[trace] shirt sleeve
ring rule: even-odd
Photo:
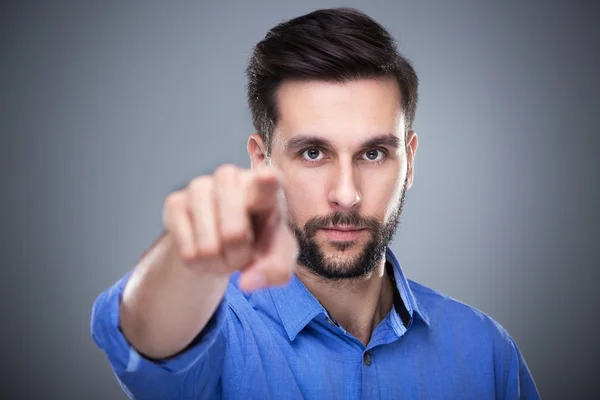
[[[497,388],[496,398],[501,399],[533,399],[541,399],[540,395],[527,364],[518,346],[512,337],[507,334],[507,341],[502,351],[501,359],[504,361],[504,368],[502,368],[502,377],[497,378],[497,382],[503,382]]]
[[[130,398],[145,399],[220,398],[220,388],[219,381],[224,362],[225,346],[225,323],[228,307],[225,295],[208,324],[198,338],[183,352],[172,358],[165,360],[151,360],[138,353],[129,343],[121,331],[119,324],[119,307],[124,288],[132,272],[130,272],[111,287],[99,295],[93,304],[91,322],[91,335],[97,346],[104,352],[117,379],[123,390]]]

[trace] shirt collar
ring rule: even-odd
[[[396,288],[410,316],[410,321],[407,328],[411,326],[413,321],[415,313],[427,327],[431,329],[429,318],[422,304],[418,301],[410,287],[409,283],[402,270],[399,262],[391,249],[387,246],[386,253],[386,261],[392,265],[394,272],[394,277]]]
[[[299,332],[312,320],[321,313],[327,315],[327,312],[317,299],[312,295],[296,275],[293,275],[292,279],[286,285],[267,289],[270,293],[277,311],[290,340],[293,341]],[[413,324],[414,314],[417,314],[427,327],[430,327],[429,319],[423,308],[414,295],[410,288],[407,280],[403,273],[399,263],[389,246],[386,250],[386,261],[393,266],[395,286],[410,317],[407,327],[398,328],[394,327],[395,332],[404,331]],[[394,310],[397,315],[396,321],[401,321],[398,311]]]

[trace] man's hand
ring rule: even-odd
[[[266,167],[253,171],[226,164],[218,168],[213,175],[200,176],[192,180],[185,189],[169,194],[164,203],[163,219],[166,231],[172,234],[179,254],[188,266],[204,273],[217,274],[228,274],[236,270],[243,270],[239,286],[246,291],[255,290],[266,286],[284,284],[290,280],[296,261],[298,248],[297,241],[287,224],[282,191],[282,181],[276,171]]]

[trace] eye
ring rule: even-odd
[[[379,149],[373,149],[364,153],[364,158],[369,161],[375,161],[373,162],[382,161],[385,156],[386,156],[385,152]]]
[[[316,148],[311,148],[304,150],[302,153],[302,157],[308,161],[311,162],[319,161],[322,158],[323,154],[320,149]]]

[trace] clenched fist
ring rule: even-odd
[[[296,239],[286,223],[286,215],[282,192],[282,180],[272,168],[249,170],[228,164],[218,167],[213,175],[200,176],[192,180],[185,189],[171,193],[165,200],[163,214],[164,227],[173,237],[181,258],[192,268],[197,268],[205,272],[227,274],[241,269],[240,287],[244,290],[251,291],[271,285],[285,284],[289,281],[297,258],[298,245]]]

